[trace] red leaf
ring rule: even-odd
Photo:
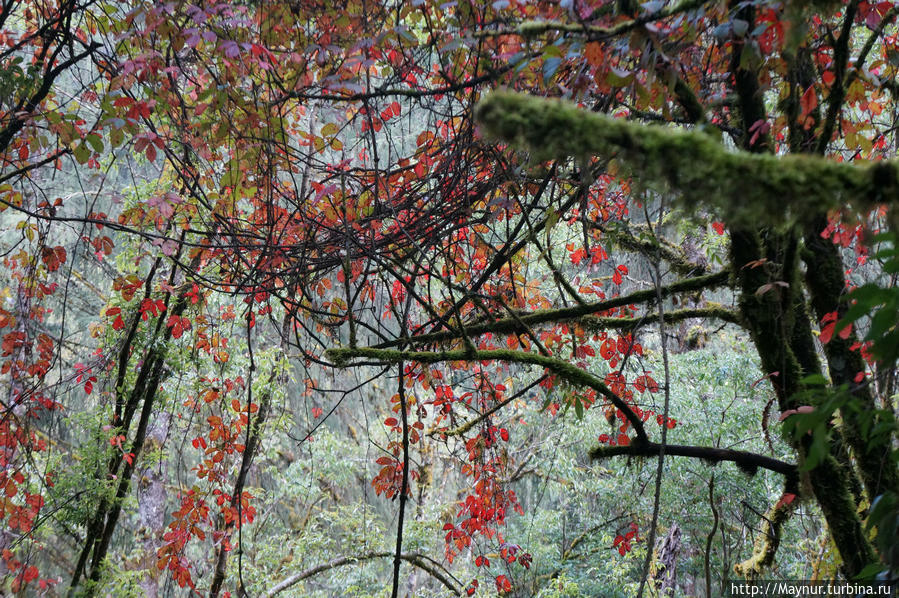
[[[784,493],[781,497],[776,506],[776,508],[780,508],[784,506],[790,505],[797,497],[794,493]]]
[[[801,113],[799,121],[803,121],[817,106],[818,102],[817,94],[813,84],[805,91],[800,99]]]
[[[511,592],[512,588],[511,583],[505,575],[501,575],[496,578],[495,582],[496,582],[497,591],[505,593]]]
[[[172,337],[176,339],[181,337],[184,331],[188,330],[192,327],[189,319],[172,314],[167,321],[167,326],[172,329]],[[162,306],[163,310],[164,306]]]
[[[573,264],[578,265],[587,255],[586,250],[582,247],[575,251],[570,254],[570,259]]]
[[[46,247],[42,248],[42,261],[47,265],[47,269],[51,272],[58,270],[62,264],[66,262],[67,254],[66,249],[60,246],[52,248]]]
[[[607,338],[602,344],[600,348],[600,353],[603,359],[609,360],[615,353],[615,344],[612,340]]]

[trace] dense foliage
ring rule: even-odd
[[[899,453],[896,449],[899,192],[899,33],[894,2],[769,0],[611,0],[162,2],[78,0],[4,0],[0,17],[0,375],[3,385],[0,431],[0,546],[4,593],[27,595],[516,595],[717,595],[731,578],[894,579],[899,568]]]

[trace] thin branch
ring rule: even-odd
[[[571,33],[584,35],[587,39],[596,40],[613,37],[631,31],[644,25],[699,8],[710,0],[683,0],[675,5],[650,13],[629,21],[625,21],[609,27],[585,25],[587,24],[553,21],[527,21],[513,28],[507,28],[477,32],[473,35],[481,38],[514,35],[526,37],[534,37],[548,33]]]
[[[413,99],[423,98],[438,95],[443,95],[476,87],[495,80],[516,66],[512,64],[488,72],[480,76],[446,86],[430,89],[377,88],[373,91],[348,94],[336,93],[332,94],[295,92],[288,92],[270,101],[268,106],[275,106],[291,99],[307,101],[355,102],[387,97],[403,97]]]
[[[664,470],[664,460],[666,452],[668,425],[662,427],[661,442],[658,446],[658,459],[655,483],[654,497],[652,517],[647,542],[647,551],[642,574],[637,594],[638,598],[642,598],[646,582],[649,576],[657,530],[658,518],[660,506],[662,479]],[[664,304],[661,289],[662,276],[659,264],[661,260],[659,251],[652,263],[654,275],[654,286],[657,294],[659,331],[664,371],[664,396],[662,417],[664,422],[668,422],[670,403],[670,384],[671,384]],[[663,210],[659,210],[657,229],[661,226]],[[656,243],[658,249],[662,247],[661,243]],[[647,214],[647,226],[651,226],[648,220]]]
[[[409,478],[409,432],[407,406],[405,391],[404,364],[401,360],[397,365],[398,373],[398,392],[400,403],[400,409],[402,425],[402,436],[403,468],[399,502],[399,506],[393,574],[393,583],[391,597],[398,598],[400,566],[402,561],[402,545],[405,509],[408,498]]]
[[[454,429],[445,431],[437,430],[429,433],[429,436],[438,435],[442,437],[461,436],[491,416],[505,406],[524,395],[527,392],[544,381],[548,377],[544,375],[537,379],[526,387],[515,393],[506,399],[498,403],[477,417],[460,425]]]
[[[472,323],[466,326],[466,334],[471,335],[490,333],[497,334],[526,332],[521,325],[533,327],[541,324],[574,321],[595,313],[618,307],[654,301],[656,297],[656,289],[646,289],[603,301],[556,309],[550,309],[518,314],[518,318],[504,318],[489,322]],[[730,273],[727,269],[711,274],[681,280],[661,288],[663,298],[681,292],[688,292],[717,287],[728,283]],[[433,332],[381,343],[372,347],[379,349],[390,348],[410,343],[427,344],[451,341],[459,338],[459,333],[452,331]],[[712,317],[722,317],[727,318],[726,314],[717,313]]]
[[[387,558],[395,556],[393,552],[373,552],[351,557],[346,556],[335,558],[328,562],[305,570],[291,576],[280,582],[262,596],[266,598],[271,598],[302,581],[326,571],[342,566],[355,564],[364,561],[379,558]],[[401,559],[424,571],[436,579],[455,595],[462,595],[462,589],[450,580],[448,572],[438,570],[436,565],[428,563],[423,555],[416,553],[405,553],[400,555]]]
[[[707,536],[704,557],[704,570],[706,582],[706,598],[711,598],[711,586],[712,582],[710,561],[711,557],[712,544],[719,525],[719,514],[715,504],[714,487],[715,478],[713,474],[710,479],[708,488],[709,492],[709,502],[713,516],[713,524],[711,530]]]

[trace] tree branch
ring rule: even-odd
[[[688,208],[705,207],[717,209],[732,222],[782,226],[787,218],[805,221],[823,211],[842,208],[848,203],[862,210],[886,203],[894,203],[899,195],[899,159],[861,164],[840,163],[817,156],[801,155],[776,156],[772,154],[728,150],[713,138],[701,132],[638,124],[579,109],[572,103],[547,100],[509,92],[494,92],[481,101],[474,112],[486,133],[499,140],[530,150],[534,160],[573,156],[597,155],[615,159],[635,172],[647,183],[666,183],[679,192],[679,201]]]
[[[846,70],[849,60],[849,55],[851,31],[860,0],[851,0],[845,10],[845,14],[840,36],[833,48],[833,64],[834,80],[829,98],[826,116],[819,134],[816,153],[824,154],[834,132],[839,115],[841,111],[849,82],[846,78]]]
[[[442,430],[438,429],[428,433],[429,436],[438,435],[442,437],[461,436],[468,432],[470,429],[479,424],[508,404],[519,398],[524,394],[545,380],[547,376],[540,377],[526,387],[515,393],[506,399],[498,403],[483,413],[451,430]]]
[[[785,501],[787,494],[795,494],[795,487],[788,483],[782,496],[775,505],[770,508],[762,518],[761,532],[756,538],[753,555],[748,559],[740,563],[735,564],[733,568],[737,575],[747,578],[755,578],[774,562],[774,558],[780,543],[782,526],[794,511],[798,500]]]
[[[376,89],[372,91],[349,94],[333,94],[294,92],[288,92],[269,102],[269,106],[275,106],[291,99],[308,101],[354,102],[387,97],[402,97],[414,99],[446,94],[469,89],[495,80],[513,68],[515,64],[506,66],[490,71],[480,76],[453,84],[431,89],[410,89],[396,88]]]
[[[293,575],[280,582],[262,596],[265,598],[271,598],[285,590],[308,578],[312,577],[320,573],[345,565],[350,565],[364,561],[379,558],[387,558],[396,556],[393,552],[372,552],[352,557],[344,556],[333,559],[326,563],[315,566]],[[436,579],[455,595],[462,595],[462,589],[451,581],[448,572],[438,570],[436,565],[428,563],[423,555],[416,553],[402,553],[400,558],[421,569]]]
[[[676,246],[664,239],[657,239],[645,226],[639,227],[635,225],[636,231],[626,226],[609,227],[582,217],[581,221],[588,226],[608,235],[619,245],[625,249],[647,255],[657,256],[666,261],[676,273],[686,276],[701,274],[707,274],[709,271],[707,266],[689,261],[681,248]]]
[[[522,328],[522,324],[529,327],[544,324],[579,320],[586,316],[618,307],[654,301],[657,293],[654,289],[646,289],[603,301],[555,309],[550,309],[518,314],[517,318],[504,318],[489,322],[478,322],[466,325],[465,331],[468,335],[524,333],[528,330]],[[727,283],[730,275],[729,269],[714,273],[678,281],[661,288],[663,298],[678,293],[717,287]],[[451,341],[460,338],[460,333],[451,330],[424,334],[388,341],[375,345],[374,349],[383,349],[395,347],[410,343],[427,344]],[[729,316],[723,313],[709,314],[711,316],[729,320]],[[623,319],[628,325],[631,320]],[[613,317],[602,320],[613,320]]]
[[[733,462],[745,473],[752,475],[760,468],[769,470],[783,475],[789,480],[798,480],[798,471],[795,465],[770,457],[750,452],[711,447],[665,444],[665,456],[677,456],[701,459],[710,463],[717,463],[723,461]],[[604,446],[597,446],[590,450],[589,454],[592,459],[596,460],[622,455],[648,457],[658,457],[660,447],[659,443],[633,441],[630,445]]]
[[[712,306],[703,308],[689,308],[667,312],[663,314],[665,324],[677,322],[693,318],[712,318],[735,324],[741,325],[742,321],[739,314],[735,311],[718,306]],[[632,329],[654,321],[658,322],[660,318],[659,314],[646,315],[648,316],[619,318],[586,316],[579,321],[587,330]]]
[[[633,30],[644,25],[699,8],[710,0],[683,0],[673,6],[650,13],[629,21],[625,21],[609,27],[594,26],[578,23],[573,23],[557,21],[529,21],[522,23],[516,27],[477,32],[473,35],[478,38],[497,37],[509,35],[516,35],[526,37],[534,37],[551,32],[582,34],[588,39],[597,40],[616,36]]]
[[[620,409],[634,429],[638,439],[644,442],[649,442],[642,421],[625,402],[596,377],[564,360],[528,352],[508,350],[457,350],[436,352],[404,351],[367,347],[363,348],[350,348],[328,349],[325,353],[337,367],[348,367],[350,359],[359,358],[373,359],[383,363],[398,363],[405,360],[423,363],[434,363],[460,361],[503,361],[541,366],[553,372],[571,384],[589,387],[606,397],[616,408]]]

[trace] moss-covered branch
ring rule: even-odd
[[[824,154],[836,128],[838,117],[842,109],[847,89],[846,80],[846,72],[849,60],[851,37],[851,30],[853,26],[858,8],[859,0],[851,0],[845,8],[844,20],[839,38],[834,46],[832,71],[834,75],[834,80],[828,100],[826,116],[822,124],[816,149],[818,154]]]
[[[425,351],[404,351],[369,347],[357,348],[330,348],[325,354],[338,367],[347,367],[352,359],[365,359],[374,360],[380,363],[398,363],[402,361],[411,361],[428,364],[459,361],[502,361],[527,364],[543,367],[575,386],[589,387],[602,395],[621,411],[634,429],[639,442],[649,443],[642,421],[624,401],[596,377],[564,360],[528,352],[509,350],[456,350],[431,352]]]
[[[674,323],[693,318],[716,319],[740,325],[741,321],[738,312],[719,306],[711,306],[702,308],[691,308],[664,312],[664,323]],[[608,330],[612,329],[625,330],[660,321],[658,314],[652,314],[644,317],[611,318],[607,317],[586,316],[579,321],[588,330]]]
[[[762,518],[760,531],[756,539],[752,555],[743,562],[735,564],[733,568],[735,573],[741,577],[751,579],[757,578],[769,567],[773,564],[781,538],[781,530],[783,525],[795,509],[795,505],[798,501],[781,498],[775,505],[770,508]],[[788,486],[784,496],[796,492]]]
[[[587,226],[594,228],[609,236],[620,246],[627,250],[651,256],[659,257],[670,265],[672,270],[679,275],[688,276],[708,273],[708,266],[690,261],[682,249],[665,239],[656,238],[648,228],[640,225],[620,226],[611,227],[585,219],[581,219]]]
[[[478,322],[466,324],[465,332],[469,337],[486,333],[499,334],[527,333],[527,328],[549,323],[576,321],[593,314],[622,306],[652,302],[657,298],[656,289],[647,289],[602,301],[556,309],[549,309],[517,314],[514,318],[503,318],[488,322]],[[724,285],[729,281],[730,273],[727,269],[715,273],[681,280],[661,288],[662,297],[667,297],[677,293],[692,292]],[[451,341],[460,338],[460,333],[452,330],[418,335],[377,344],[374,348],[384,349],[412,343],[421,344],[430,344]],[[718,317],[732,322],[729,315],[717,312],[708,314],[709,317]],[[615,319],[606,318],[610,321]]]
[[[760,468],[769,470],[785,476],[790,487],[794,487],[798,479],[798,472],[795,465],[770,457],[750,452],[710,447],[665,444],[664,451],[666,456],[678,456],[699,459],[712,463],[727,461],[733,462],[745,473],[752,475]],[[590,450],[589,455],[594,460],[604,459],[615,456],[623,456],[658,457],[661,447],[659,443],[634,441],[630,445],[598,446]]]
[[[850,204],[860,209],[899,200],[899,160],[883,161],[860,165],[834,162],[818,156],[802,155],[778,156],[729,150],[710,136],[701,132],[643,125],[579,109],[574,104],[507,92],[494,92],[481,101],[475,109],[476,118],[489,136],[530,150],[538,160],[568,156],[591,156],[613,157],[639,174],[645,183],[666,183],[679,192],[680,199],[686,206],[718,209],[730,222],[782,225],[785,217],[802,220],[816,214]]]
[[[710,0],[681,0],[681,2],[654,12],[648,13],[632,20],[624,21],[608,27],[594,26],[578,23],[555,21],[527,21],[513,28],[507,28],[477,32],[475,37],[493,37],[511,35],[517,35],[527,37],[534,37],[550,33],[569,33],[580,34],[591,40],[608,38],[623,34],[649,23],[654,22],[693,10],[698,9]]]

